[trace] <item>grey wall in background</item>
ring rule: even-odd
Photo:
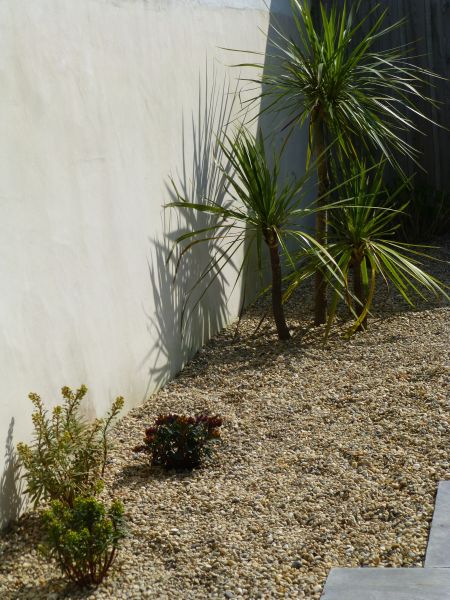
[[[405,17],[407,22],[400,28],[389,33],[384,40],[382,48],[402,46],[413,41],[413,62],[440,75],[443,79],[433,80],[435,88],[428,86],[427,94],[441,103],[440,110],[435,110],[430,107],[423,106],[431,119],[450,129],[450,0],[362,0],[362,14],[369,11],[377,4],[388,9],[386,24],[391,24]],[[409,164],[409,171],[417,171],[417,180],[436,188],[450,192],[450,132],[426,122],[421,119],[416,119],[417,127],[426,135],[412,134],[410,138],[411,143],[423,152],[419,161],[427,173],[421,172],[416,166]],[[325,5],[331,6],[332,0],[324,0]],[[374,22],[375,15],[368,20],[369,25]],[[345,0],[337,0],[338,5],[343,5]]]

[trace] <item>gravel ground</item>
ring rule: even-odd
[[[99,588],[82,594],[66,587],[55,566],[40,559],[33,548],[40,531],[36,514],[27,514],[0,539],[0,595],[1,599],[114,598],[194,599],[207,598],[319,598],[328,570],[333,566],[422,566],[438,480],[449,478],[448,362],[449,308],[423,302],[414,312],[383,293],[379,295],[369,330],[344,341],[345,324],[337,323],[325,348],[322,343],[323,329],[310,327],[310,290],[306,289],[289,306],[288,317],[295,330],[292,342],[277,342],[272,324],[266,322],[256,336],[252,335],[265,305],[253,306],[245,315],[236,341],[234,328],[222,332],[209,343],[172,383],[120,421],[115,430],[116,445],[112,456],[106,492],[124,500],[130,531],[112,574]],[[194,412],[206,410],[224,415],[223,440],[211,462],[190,474],[167,474],[149,467],[146,457],[130,450],[142,437],[144,428],[160,411]],[[432,267],[441,278],[447,274],[443,262]]]

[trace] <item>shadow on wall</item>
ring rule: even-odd
[[[167,209],[164,214],[164,239],[151,240],[152,247],[148,260],[148,271],[152,289],[154,312],[146,315],[149,338],[156,341],[144,359],[144,364],[149,363],[146,396],[163,385],[176,375],[202,344],[225,325],[229,316],[227,305],[227,294],[234,283],[239,265],[232,265],[226,273],[218,271],[216,262],[223,260],[221,246],[213,239],[197,245],[184,255],[174,278],[180,251],[178,247],[168,265],[167,260],[177,238],[187,232],[206,228],[215,222],[211,217],[199,213]],[[224,163],[218,140],[225,133],[230,134],[233,127],[232,118],[236,96],[225,79],[223,86],[218,85],[215,71],[210,74],[207,66],[204,77],[199,76],[197,114],[192,114],[189,126],[183,121],[182,146],[183,162],[181,172],[174,175],[173,180],[180,195],[192,201],[201,202],[208,198],[223,202],[224,196],[224,175],[217,165]],[[168,183],[167,202],[176,200],[176,193],[172,185]],[[194,289],[194,285],[202,277],[201,285]],[[207,231],[204,237],[212,237]],[[188,149],[193,147],[193,154]]]
[[[280,182],[284,179],[295,180],[303,176],[306,170],[308,141],[308,122],[301,127],[297,126],[291,127],[291,116],[282,110],[278,111],[268,109],[273,100],[271,96],[263,96],[261,103],[259,126],[267,142],[267,148],[272,148],[275,153],[283,150],[282,158],[280,162]],[[279,50],[275,44],[283,44],[280,34],[287,37],[298,38],[298,33],[292,18],[291,0],[270,0],[270,18],[262,74],[267,75],[274,71],[278,63]],[[304,206],[308,205],[314,201],[316,196],[315,181],[314,176],[305,191]],[[302,221],[301,226],[302,230],[314,234],[315,228],[314,217],[310,217],[306,222]],[[293,242],[289,240],[288,247],[294,251]],[[262,93],[268,89],[263,86]]]
[[[15,420],[12,418],[9,425],[5,448],[5,465],[3,473],[0,480],[0,530],[15,521],[22,511],[24,504],[24,499],[21,482],[18,471],[18,459],[13,441],[13,437]]]
[[[213,240],[198,245],[183,256],[174,282],[175,268],[181,252],[176,252],[171,263],[167,265],[167,258],[173,248],[175,239],[184,233],[208,227],[215,221],[206,215],[185,211],[182,215],[172,208],[164,213],[164,239],[152,239],[148,262],[148,270],[153,296],[154,314],[146,314],[149,338],[156,341],[143,360],[143,364],[148,364],[148,381],[145,397],[172,379],[203,343],[225,325],[230,315],[227,305],[229,292],[233,288],[240,265],[238,260],[224,273],[219,273],[215,264],[205,274],[204,270],[211,257],[220,260],[224,246]],[[232,134],[234,128],[233,115],[238,114],[240,119],[245,113],[236,104],[241,98],[226,80],[219,86],[215,70],[210,73],[207,66],[203,77],[199,76],[197,112],[192,114],[189,125],[183,122],[182,145],[183,162],[181,172],[172,178],[181,196],[200,203],[207,198],[223,201],[225,197],[223,172],[217,167],[224,159],[218,143],[218,137]],[[281,175],[290,178],[303,173],[306,160],[307,134],[303,131],[296,131],[289,139],[281,164]],[[258,124],[265,137],[269,137],[274,149],[280,149],[289,133],[282,131],[283,115],[278,118],[267,111],[260,116]],[[290,0],[272,0],[270,7],[270,26],[288,33],[292,26]],[[240,308],[252,301],[257,293],[257,278],[248,275],[254,268],[250,262],[240,278],[247,283],[240,287]],[[273,48],[268,42],[264,67],[269,68]],[[173,187],[168,185],[168,201],[177,200]],[[202,283],[189,298],[194,283],[204,275]],[[193,146],[193,156],[188,151]]]
[[[289,125],[289,119],[284,112],[265,111],[271,101],[268,97],[264,97],[261,104],[261,115],[259,125],[265,136],[272,142],[275,149],[279,150],[286,145],[281,163],[281,175],[286,177],[297,178],[304,175],[307,158],[308,135],[306,126],[301,129],[297,127],[291,132]],[[271,0],[270,5],[270,18],[263,70],[265,75],[273,69],[279,51],[273,42],[282,43],[277,31],[284,35],[297,37],[296,29],[293,23],[291,5],[290,0]]]

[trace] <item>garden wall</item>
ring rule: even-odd
[[[406,48],[409,44],[411,62],[425,69],[430,70],[439,75],[440,79],[429,80],[430,85],[426,86],[425,93],[438,103],[438,108],[433,108],[428,102],[418,106],[431,120],[427,122],[413,115],[409,115],[415,122],[418,131],[409,133],[408,142],[420,151],[420,168],[411,161],[403,161],[409,174],[416,173],[416,183],[450,193],[450,171],[448,167],[450,148],[450,0],[364,0],[362,7],[368,13],[378,5],[387,11],[385,23],[387,27],[405,18],[404,26],[391,30],[380,42],[379,49],[390,49],[394,47]],[[371,27],[380,14],[379,10],[371,14],[363,30]],[[334,0],[323,0],[325,6],[329,8]],[[335,0],[338,7],[344,5],[345,0]],[[434,125],[431,121],[439,123],[441,127]]]
[[[169,178],[170,173],[180,188],[199,197],[214,192],[218,177],[211,155],[215,137],[210,134],[210,123],[227,124],[240,108],[225,91],[234,89],[240,70],[226,67],[248,57],[223,51],[220,47],[265,51],[265,38],[270,16],[263,0],[4,0],[0,4],[0,225],[1,229],[0,372],[2,399],[0,406],[0,526],[18,514],[20,499],[14,480],[14,447],[19,440],[28,440],[31,432],[31,404],[26,396],[31,391],[39,392],[50,405],[58,401],[60,386],[87,384],[90,390],[86,413],[90,418],[104,413],[116,395],[124,395],[129,407],[137,405],[176,373],[207,338],[237,315],[243,298],[239,285],[229,298],[235,274],[232,268],[212,286],[180,336],[180,312],[188,290],[206,263],[206,253],[198,253],[182,267],[175,287],[172,283],[174,266],[165,264],[175,234],[200,224],[184,221],[161,207],[173,198]],[[287,11],[288,1],[271,2],[272,17]]]

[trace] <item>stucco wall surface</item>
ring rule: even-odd
[[[49,406],[58,402],[61,385],[90,387],[85,412],[90,417],[104,413],[116,395],[123,395],[131,408],[174,375],[205,339],[237,314],[241,300],[240,286],[226,303],[234,280],[232,269],[224,280],[216,281],[189,324],[183,339],[180,334],[180,309],[186,294],[207,259],[203,252],[182,267],[175,287],[172,283],[173,267],[165,264],[175,234],[199,223],[178,221],[177,216],[161,207],[172,199],[169,174],[181,188],[204,196],[218,181],[210,154],[213,143],[210,124],[226,124],[239,109],[224,92],[235,87],[239,73],[226,66],[247,57],[228,53],[220,48],[246,48],[264,52],[270,15],[266,4],[257,0],[7,0],[0,3],[0,281],[0,380],[2,384],[0,408],[0,526],[16,514],[19,499],[14,488],[13,449],[17,441],[29,439],[31,432],[31,404],[26,395],[31,391],[39,392]],[[280,1],[275,8],[282,13],[287,3]]]

